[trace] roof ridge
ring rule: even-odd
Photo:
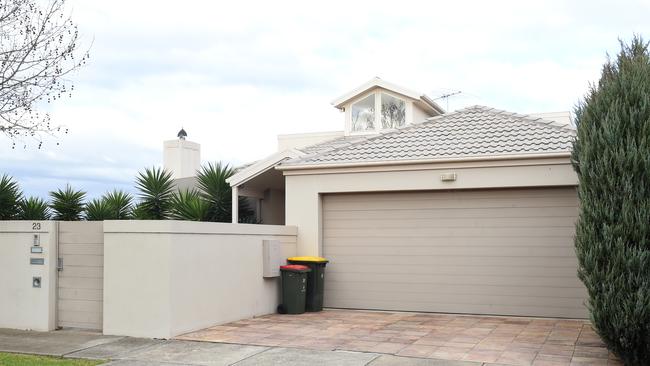
[[[535,117],[529,114],[523,114],[514,112],[510,112],[505,110],[495,108],[485,107],[490,110],[486,110],[497,114],[501,114],[510,116],[525,120],[539,125],[552,127],[559,130],[574,132],[577,131],[569,124],[563,124],[549,119],[545,119],[541,117]],[[482,107],[481,105],[477,107]]]

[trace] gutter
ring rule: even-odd
[[[432,159],[407,160],[385,161],[358,162],[348,163],[329,163],[319,164],[297,165],[279,165],[275,168],[281,171],[289,171],[315,169],[344,168],[364,167],[385,166],[413,165],[422,164],[482,161],[494,161],[534,159],[557,158],[570,158],[572,152],[562,152],[560,153],[539,153],[523,155],[521,154],[515,155],[481,156],[450,158]]]

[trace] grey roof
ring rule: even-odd
[[[543,119],[504,111],[482,106],[475,106],[431,118],[424,122],[411,125],[392,131],[377,135],[355,136],[344,137],[301,149],[308,155],[287,161],[281,165],[298,165],[337,164],[409,160],[424,160],[467,157],[570,152],[575,135],[574,127]]]
[[[315,155],[346,147],[352,145],[361,141],[367,140],[368,136],[358,135],[354,135],[350,136],[346,136],[340,137],[325,141],[317,144],[304,147],[297,149],[309,155]]]

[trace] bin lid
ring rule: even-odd
[[[303,265],[289,264],[291,265],[286,265],[280,266],[280,269],[285,271],[298,272],[308,272],[312,270],[308,267]]]
[[[299,256],[295,257],[292,257],[288,258],[289,261],[300,262],[325,263],[327,263],[330,261],[325,258],[313,256]]]

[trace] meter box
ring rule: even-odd
[[[282,254],[282,243],[278,240],[263,240],[263,277],[267,278],[278,277],[280,276],[280,266],[285,264],[285,259]]]

